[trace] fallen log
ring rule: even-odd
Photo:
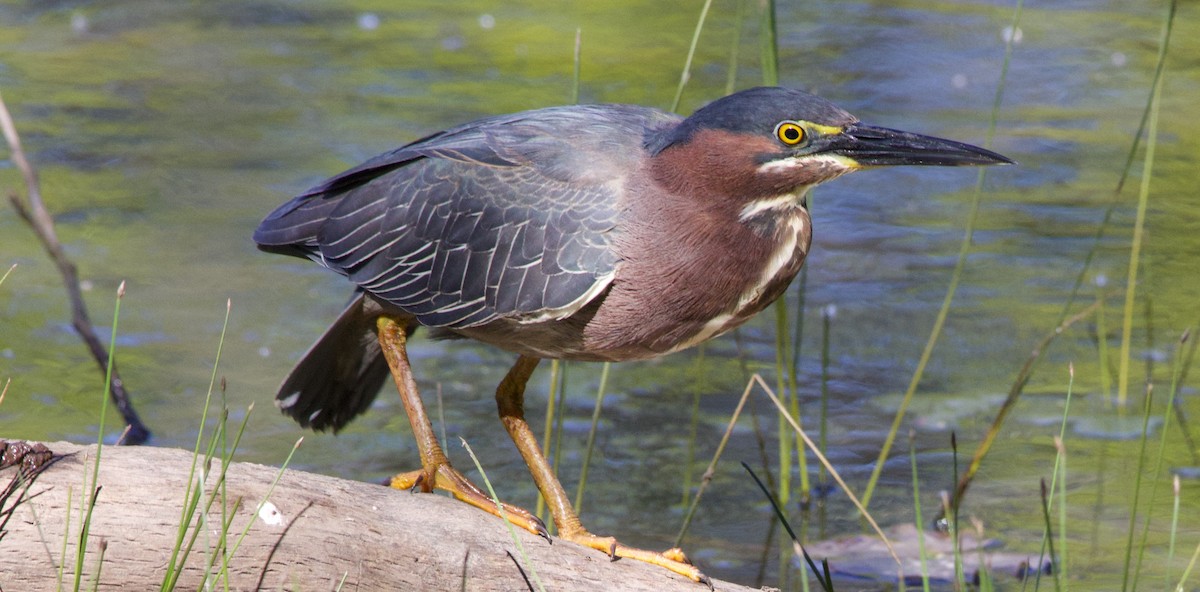
[[[409,495],[376,485],[287,469],[270,495],[270,507],[255,513],[279,470],[275,467],[232,462],[226,477],[227,516],[230,548],[249,522],[253,523],[228,564],[229,585],[232,590],[422,590],[517,591],[535,589],[533,571],[548,591],[608,590],[701,592],[707,588],[658,568],[630,560],[609,561],[602,553],[556,539],[551,543],[524,531],[515,531],[528,559],[527,564],[504,522],[442,495]],[[179,527],[192,456],[191,452],[156,447],[104,447],[80,578],[89,590],[99,573],[99,590],[144,590],[160,587],[169,566]],[[56,455],[27,488],[0,499],[0,516],[11,511],[7,524],[0,520],[0,590],[48,590],[56,588],[61,564],[65,586],[73,586],[85,471],[90,472],[97,447],[58,442],[45,444]],[[216,568],[208,569],[210,582],[220,567],[221,502],[217,498],[183,566],[176,590],[198,590],[214,555]],[[714,580],[716,590],[747,592],[752,589]],[[16,479],[20,465],[0,472],[0,484]],[[220,471],[219,458],[209,469],[208,492]]]

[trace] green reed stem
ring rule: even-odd
[[[1058,481],[1059,502],[1058,507],[1059,533],[1059,560],[1056,573],[1061,579],[1061,585],[1064,592],[1069,591],[1070,574],[1068,558],[1067,513],[1067,468],[1065,442],[1060,438],[1056,440],[1057,453],[1063,460],[1055,476]]]
[[[4,274],[0,278],[0,285],[2,285],[12,272],[17,268],[18,264],[12,264]]]
[[[513,524],[509,518],[504,506],[499,499],[479,460],[465,439],[460,436],[460,442],[470,457],[484,482],[485,486],[492,501],[496,505],[522,560],[529,571],[534,584],[539,592],[545,592],[546,588],[541,582],[533,563],[530,559]]]
[[[195,475],[200,456],[200,451],[212,399],[212,394],[217,382],[218,371],[231,312],[231,300],[227,299],[225,315],[199,425],[191,464],[189,470],[176,538],[164,574],[164,578],[160,589],[164,591],[173,590],[182,569],[183,561],[186,557],[186,553],[180,558],[185,537],[202,496],[203,484],[196,482]],[[215,441],[210,443],[209,449],[204,457],[206,461],[211,458]],[[217,429],[223,431],[225,427],[222,422]]]
[[[1157,489],[1161,480],[1157,477],[1163,474],[1163,468],[1167,447],[1167,436],[1171,426],[1171,419],[1174,414],[1175,401],[1179,386],[1178,379],[1182,365],[1187,338],[1190,332],[1185,330],[1175,350],[1174,360],[1171,373],[1172,379],[1166,408],[1163,413],[1162,425],[1159,429],[1159,440],[1154,469],[1152,473],[1151,490],[1148,499],[1153,500],[1157,498]],[[1138,549],[1138,557],[1132,581],[1131,588],[1136,590],[1145,553],[1147,547],[1151,516],[1147,516],[1143,522],[1141,538]]]
[[[1184,585],[1190,577],[1192,571],[1200,558],[1200,543],[1198,543],[1195,550],[1178,583],[1174,589],[1177,592],[1184,592],[1185,588]]]
[[[66,494],[66,500],[64,512],[64,518],[63,535],[58,564],[56,588],[56,592],[61,591],[63,587],[64,572],[66,563],[67,543],[70,537],[69,536],[71,524],[71,515],[73,487],[68,486]],[[85,480],[86,478],[86,468],[85,470]]]
[[[832,305],[828,305],[822,312],[823,325],[822,330],[821,365],[820,391],[821,395],[819,414],[818,444],[823,454],[828,449],[828,420],[829,392],[828,385],[829,379],[831,328],[832,321],[837,309]],[[825,470],[822,465],[819,469],[819,481],[823,486],[826,482],[826,475]]]
[[[970,464],[961,479],[956,478],[958,483],[955,492],[956,505],[960,504],[959,500],[964,497],[971,482],[982,465],[982,461],[989,451],[1006,419],[1008,414],[1012,411],[1042,354],[1057,337],[1065,333],[1070,327],[1094,313],[1100,303],[1094,303],[1073,316],[1065,320],[1046,335],[1035,347],[1020,370],[1010,389],[983,438],[977,447]]]
[[[838,485],[861,515],[878,535],[898,567],[902,568],[902,563],[891,542],[877,522],[853,491],[845,482],[829,461],[798,423],[786,413],[785,406],[759,374],[753,374],[752,383],[758,385],[775,406],[781,416],[787,419],[791,428],[803,441],[819,462],[825,466],[831,477]]]
[[[560,371],[560,360],[555,359],[550,362],[550,387],[548,395],[543,438],[542,449],[548,452],[552,451],[551,442],[552,438],[554,421],[557,409],[556,404],[556,397],[558,390],[558,378]],[[539,490],[534,514],[543,519],[546,508],[546,500]]]
[[[684,468],[681,505],[687,507],[691,494],[692,483],[694,476],[694,465],[696,457],[701,395],[698,381],[693,380],[691,386],[693,393],[689,425],[689,431],[686,458]],[[704,370],[706,348],[704,344],[700,344],[697,349],[696,357],[693,362],[692,377],[699,377]]]
[[[927,560],[928,556],[925,543],[925,531],[920,499],[920,492],[915,442],[915,431],[910,429],[909,436],[909,455],[912,479],[912,486],[915,522],[917,531],[920,568],[923,592],[930,592],[930,581]]]
[[[725,95],[732,94],[736,87],[742,28],[745,20],[746,12],[745,6],[748,0],[736,0],[736,7],[733,32],[730,47],[726,83],[724,91]]]
[[[798,386],[798,381],[801,365],[801,354],[803,342],[804,324],[804,316],[806,311],[807,279],[808,267],[802,267],[797,287],[797,302],[792,342],[791,355],[788,378],[790,391],[793,396],[789,397],[789,412],[799,421],[801,417],[800,400]],[[810,490],[807,477],[807,455],[802,441],[797,438],[795,442],[800,474],[804,476],[802,482],[802,503],[807,504],[810,500]],[[813,204],[811,191],[809,197],[809,206],[810,212]]]
[[[557,404],[559,411],[556,413],[554,433],[553,468],[555,474],[558,475],[559,471],[563,438],[563,426],[566,414],[565,411],[565,400],[568,383],[568,371],[571,363],[565,361],[561,361],[560,368]]]
[[[1059,434],[1054,439],[1056,452],[1049,489],[1049,498],[1043,502],[1048,504],[1047,513],[1052,505],[1056,488],[1061,494],[1059,523],[1060,553],[1056,561],[1053,549],[1053,542],[1049,540],[1053,534],[1048,521],[1043,531],[1037,566],[1043,565],[1046,554],[1049,551],[1056,578],[1056,587],[1065,585],[1060,581],[1060,571],[1065,571],[1066,559],[1066,524],[1065,520],[1066,454],[1064,442],[1073,392],[1074,372],[1073,363],[1068,363],[1069,380]],[[1061,580],[1065,583],[1065,575]],[[1040,582],[1040,568],[1038,578]],[[1060,471],[1062,476],[1060,481]]]
[[[679,548],[690,526],[703,494],[714,475],[716,466],[732,434],[733,429],[752,391],[755,380],[751,379],[748,382],[730,419],[726,429],[703,476],[695,494],[692,498],[681,525],[680,530],[671,547]]]
[[[961,497],[957,495],[943,502],[946,506],[944,511],[948,517],[948,521],[952,543],[956,589],[965,589],[966,585],[962,557],[959,512],[961,504]],[[956,432],[951,431],[950,437],[952,453],[952,461],[953,477],[955,482],[959,482],[959,453]]]
[[[776,8],[774,0],[764,0],[763,5],[763,12],[760,24],[760,57],[764,86],[777,86],[779,77],[776,17]]]
[[[1051,571],[1054,578],[1055,588],[1055,592],[1062,592],[1061,576],[1057,568],[1058,564],[1054,546],[1054,536],[1050,514],[1050,507],[1052,496],[1052,491],[1048,489],[1045,478],[1040,479],[1040,498],[1044,531],[1045,533],[1044,540],[1047,545],[1052,567]],[[1039,578],[1042,570],[1038,568]]]
[[[1148,128],[1145,154],[1132,240],[1125,296],[1121,346],[1118,364],[1117,405],[1123,410],[1127,405],[1127,401],[1134,304],[1147,208],[1155,154],[1163,77],[1159,77],[1155,83],[1151,98],[1151,110]]]
[[[1107,407],[1111,407],[1113,403],[1112,398],[1112,385],[1113,379],[1111,375],[1110,358],[1107,335],[1108,331],[1106,323],[1104,306],[1105,298],[1103,285],[1098,287],[1097,294],[1097,302],[1099,306],[1096,317],[1097,344],[1101,392]]]
[[[1151,85],[1152,90],[1147,99],[1122,168],[1121,173],[1112,195],[1112,199],[1101,220],[1092,239],[1092,245],[1075,280],[1066,302],[1059,316],[1060,320],[1068,315],[1079,292],[1092,262],[1099,250],[1103,236],[1120,201],[1120,195],[1131,172],[1133,163],[1149,120],[1156,93],[1153,89],[1158,87],[1165,70],[1165,60],[1170,42],[1176,8],[1176,0],[1171,0],[1164,21],[1155,68]]]
[[[1130,504],[1128,530],[1122,574],[1122,591],[1129,590],[1134,539],[1136,530],[1136,521],[1138,512],[1143,474],[1145,467],[1149,425],[1153,395],[1152,385],[1148,385],[1145,400],[1143,415],[1143,422],[1138,455],[1137,468],[1134,475],[1133,496]]]
[[[1180,477],[1176,474],[1173,478],[1173,504],[1171,524],[1169,535],[1168,555],[1165,563],[1163,580],[1164,590],[1170,590],[1170,574],[1171,568],[1174,558],[1178,528],[1180,509],[1181,492]]]
[[[693,34],[683,69],[680,78],[678,86],[669,111],[674,112],[678,109],[684,89],[690,78],[691,67],[700,36],[713,0],[705,0],[695,28]]]
[[[92,515],[100,490],[97,484],[104,440],[105,422],[110,397],[115,353],[115,348],[120,308],[125,292],[126,283],[122,281],[117,290],[114,308],[106,368],[105,383],[98,426],[97,447],[93,461],[91,486],[87,485],[85,476],[86,514],[82,520],[76,552],[74,591],[78,592],[80,588],[83,566],[90,529]]]
[[[271,495],[278,484],[295,453],[303,442],[304,438],[302,437],[296,441],[268,487],[262,499],[256,506],[251,517],[258,517],[262,509],[269,501]],[[228,554],[231,558],[236,552],[247,535],[250,528],[254,523],[254,519],[250,519],[247,523],[233,545],[229,550]]]
[[[573,71],[571,97],[571,104],[578,104],[580,96],[581,78],[581,41],[582,29],[577,27],[575,36],[573,52]]]
[[[1056,573],[1061,574],[1062,588],[1067,591],[1069,585],[1068,545],[1067,530],[1067,457],[1065,445],[1066,430],[1073,393],[1074,369],[1073,365],[1069,365],[1069,380],[1059,436],[1056,440],[1056,458],[1053,476],[1060,495],[1059,512],[1059,562],[1056,568]]]
[[[868,506],[901,424],[941,334],[965,266],[967,256],[970,251],[980,206],[987,169],[982,167],[978,171],[964,234],[949,285],[931,332],[873,469],[863,496],[863,504]],[[1013,48],[1013,41],[1011,37],[1006,40],[998,85],[995,93],[984,144],[987,148],[992,146]],[[1017,0],[1009,30],[1017,30],[1020,22],[1024,0]]]
[[[582,512],[582,502],[587,480],[588,472],[594,448],[597,430],[608,379],[611,363],[605,362],[602,366],[601,376],[589,429],[577,492],[574,504],[574,509],[577,515]]]
[[[791,401],[785,385],[785,363],[787,348],[787,306],[784,298],[780,298],[773,305],[776,317],[775,346],[775,368],[776,390],[780,392],[785,399]],[[787,507],[790,500],[791,484],[791,434],[786,428],[786,420],[779,416],[777,434],[780,474],[777,495],[780,503]],[[807,498],[807,486],[802,485],[803,497]],[[801,479],[806,482],[806,474],[801,473]]]

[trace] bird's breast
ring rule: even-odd
[[[695,334],[675,346],[671,351],[676,351],[692,347],[744,324],[781,296],[801,268],[811,242],[811,223],[809,215],[804,207],[798,204],[784,212],[778,212],[770,221],[771,231],[764,236],[764,246],[770,247],[769,254],[762,258],[757,266],[751,265],[747,269],[757,269],[756,273],[748,274],[736,299],[728,302],[725,310],[705,322]]]
[[[739,217],[739,209],[698,208],[686,200],[660,199],[654,207],[631,213],[616,245],[620,260],[612,286],[585,329],[584,338],[588,350],[612,360],[652,357],[694,346],[743,324],[780,296],[801,268],[811,241],[810,218],[799,196],[789,202],[782,200],[775,207],[748,218]]]

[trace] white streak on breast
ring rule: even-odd
[[[671,351],[679,351],[696,345],[723,333],[741,324],[746,320],[745,311],[754,303],[759,300],[768,286],[785,271],[796,257],[805,255],[807,246],[802,239],[806,229],[806,210],[797,202],[788,213],[779,215],[779,221],[783,227],[778,235],[779,239],[769,258],[767,259],[757,282],[741,294],[729,311],[720,314],[705,323],[698,332],[672,349]]]
[[[799,207],[808,191],[801,191],[801,192],[785,194],[773,197],[761,199],[749,202],[744,206],[739,213],[739,221],[744,222],[759,215],[775,210],[784,210]]]

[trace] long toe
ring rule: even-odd
[[[585,531],[560,535],[563,539],[604,552],[614,559],[619,558],[626,558],[643,562],[662,567],[692,580],[712,587],[711,581],[694,565],[688,560],[683,552],[676,547],[663,552],[658,552],[629,547],[618,543],[615,538],[598,536]]]
[[[515,525],[543,538],[549,540],[549,534],[544,522],[525,509],[505,504],[499,504],[484,493],[463,475],[447,463],[433,467],[433,479],[430,478],[425,470],[416,470],[398,474],[390,479],[390,487],[403,490],[420,490],[426,492],[436,489],[447,491],[456,498],[491,514],[509,521]]]

